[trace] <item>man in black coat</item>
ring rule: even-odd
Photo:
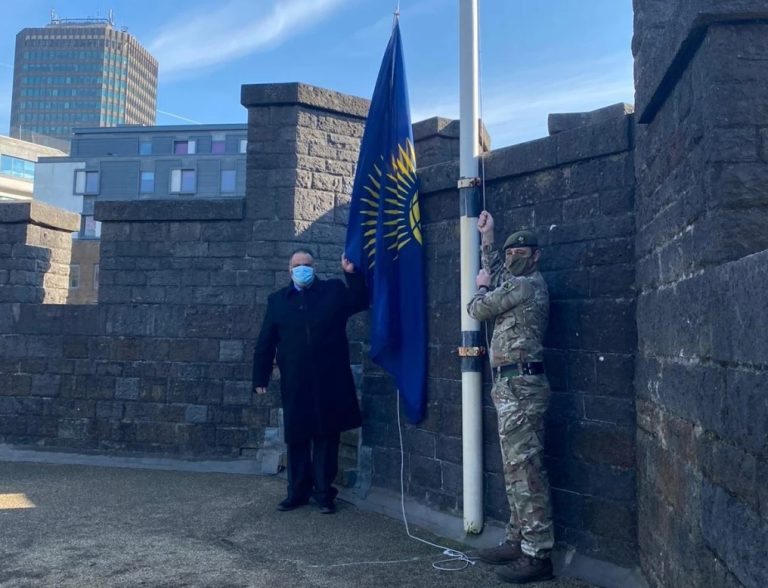
[[[355,271],[354,265],[343,256],[342,265],[347,283],[337,280],[322,280],[316,277],[314,256],[309,250],[299,249],[292,254],[289,264],[291,284],[269,295],[266,313],[254,352],[253,385],[256,393],[263,394],[269,381],[275,356],[280,374],[285,436],[288,449],[288,495],[277,507],[282,511],[291,510],[308,503],[310,496],[314,497],[322,512],[328,514],[335,512],[334,501],[337,491],[332,484],[337,473],[340,432],[361,426],[361,416],[350,366],[346,326],[349,316],[368,308],[368,296],[363,276]]]

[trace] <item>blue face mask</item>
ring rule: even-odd
[[[314,280],[314,268],[310,266],[300,265],[291,269],[291,275],[293,283],[300,288],[308,287]]]

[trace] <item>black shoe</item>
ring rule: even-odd
[[[326,504],[320,504],[319,506],[319,510],[321,514],[334,514],[336,511],[336,507],[335,505],[333,502]]]
[[[497,576],[504,582],[519,584],[544,581],[553,579],[552,563],[550,558],[538,559],[524,554],[513,562],[498,569]]]
[[[304,499],[286,498],[277,505],[277,510],[282,512],[289,511],[296,509],[309,503],[309,499]]]

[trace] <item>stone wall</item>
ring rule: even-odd
[[[634,314],[634,215],[633,120],[622,111],[597,124],[588,117],[577,126],[551,137],[488,153],[485,158],[486,204],[497,220],[497,240],[520,226],[536,229],[543,247],[542,269],[550,288],[552,303],[546,362],[553,393],[547,424],[547,463],[553,488],[557,539],[588,555],[631,566],[636,560],[636,536],[633,366],[636,337]],[[427,419],[417,426],[404,425],[406,491],[409,496],[436,509],[462,515],[461,373],[455,350],[460,345],[459,270],[459,235],[458,164],[453,161],[419,169],[428,275],[429,366]],[[400,454],[395,401],[388,378],[369,368],[365,369],[363,446],[372,448],[374,485],[400,491]],[[495,414],[489,395],[490,377],[486,368],[484,398],[485,511],[490,520],[507,521],[509,514],[504,488]]]
[[[736,1],[661,2],[636,0],[635,54],[639,125],[636,160],[638,178],[637,207],[638,361],[637,366],[639,546],[642,565],[651,586],[719,588],[768,586],[768,567],[764,556],[768,538],[768,446],[767,345],[763,330],[768,310],[768,150],[768,27],[766,2]]]

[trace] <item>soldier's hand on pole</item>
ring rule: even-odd
[[[268,393],[267,392],[267,388],[265,387],[255,387],[254,389],[255,393],[260,395]]]
[[[494,228],[494,221],[492,216],[489,212],[484,210],[480,214],[478,218],[477,228],[481,234],[485,235],[492,232]]]
[[[491,278],[490,273],[485,269],[481,269],[478,273],[476,277],[476,284],[477,288],[483,287],[490,288]]]

